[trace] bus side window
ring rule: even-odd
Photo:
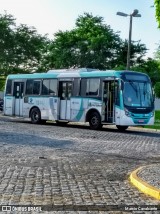
[[[39,95],[40,93],[40,89],[41,81],[39,80],[35,80],[33,84],[33,94],[35,95]]]
[[[42,85],[42,95],[49,95],[49,79],[45,79],[47,80],[43,80]]]
[[[42,85],[42,95],[47,95],[56,96],[57,94],[57,79],[44,79]]]
[[[29,78],[26,82],[26,93],[24,94],[28,95],[32,95],[33,91],[33,80],[31,79],[30,81]]]
[[[28,79],[26,82],[26,93],[24,94],[29,95],[39,95],[40,93],[40,89],[41,81],[39,80]]]
[[[73,87],[72,94],[74,96],[79,96],[80,94],[80,79],[79,78],[75,78],[73,83]]]
[[[98,78],[89,78],[91,79],[87,79],[87,83],[86,94],[88,96],[98,96],[99,92],[100,83],[100,79]]]
[[[49,90],[49,94],[55,96],[57,95],[57,79],[50,79]]]
[[[82,96],[86,96],[86,91],[87,83],[87,79],[86,78],[82,78],[80,84],[80,95]]]
[[[12,80],[7,80],[6,91],[6,95],[11,95],[12,93]]]

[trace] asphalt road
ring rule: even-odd
[[[61,213],[71,213],[73,207],[73,213],[80,213],[83,209],[82,205],[90,206],[91,211],[87,211],[82,213],[122,213],[125,206],[142,206],[157,205],[158,201],[138,191],[128,180],[129,174],[135,169],[141,166],[160,162],[160,132],[146,131],[131,129],[123,133],[112,127],[105,126],[101,131],[93,131],[86,125],[69,124],[66,126],[59,126],[54,123],[48,123],[45,125],[34,125],[27,121],[0,116],[0,205],[25,205],[44,206],[41,210],[46,210],[46,214],[50,209],[53,214],[55,208],[68,207],[69,211],[61,211]],[[114,205],[123,207],[121,211],[116,212],[117,207],[113,207],[114,211],[102,211],[102,206],[110,206]],[[124,213],[160,213],[160,211],[151,211],[147,212],[143,211],[129,211]],[[80,210],[75,212],[74,208]],[[51,209],[50,205],[55,205]],[[97,209],[95,212],[91,209]]]

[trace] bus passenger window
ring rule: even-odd
[[[57,95],[57,80],[55,79],[45,79],[44,81],[43,79],[42,88],[42,95],[50,95],[54,96]]]
[[[73,83],[73,87],[72,94],[74,96],[79,96],[80,94],[80,78],[75,78]]]
[[[31,95],[33,92],[33,80],[27,80],[26,85],[26,93],[27,95]]]
[[[49,92],[49,94],[54,96],[57,95],[57,80],[55,79],[50,79]]]
[[[35,80],[33,86],[33,94],[37,95],[40,94],[40,83],[42,82],[38,81]]]
[[[43,80],[42,87],[42,95],[49,95],[49,80],[47,79],[48,80]]]
[[[6,95],[11,95],[12,91],[12,80],[8,80],[7,82],[6,89]]]
[[[80,96],[86,96],[86,92],[87,80],[86,78],[82,78],[80,82]]]
[[[91,79],[87,79],[87,84],[86,95],[89,96],[97,96],[99,93],[100,79],[98,78],[89,78]]]

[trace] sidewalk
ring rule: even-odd
[[[141,167],[137,169],[131,173],[130,178],[131,183],[135,186],[141,191],[146,194],[158,200],[160,200],[160,163],[156,163],[158,164],[154,164],[146,166]]]
[[[130,178],[131,183],[135,186],[141,191],[146,194],[156,199],[160,200],[160,163],[156,163],[156,164],[149,165],[147,166],[143,166],[137,169],[131,173]],[[153,129],[138,127],[129,127],[130,130],[142,131],[147,132],[160,132],[160,130],[158,129]]]

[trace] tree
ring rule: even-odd
[[[15,47],[15,54],[17,57],[17,59],[15,59],[15,63],[14,68],[15,66],[18,70],[19,69],[23,68],[24,72],[28,72],[28,73],[39,70],[37,69],[40,68],[41,68],[41,63],[46,46],[49,41],[46,37],[44,37],[37,33],[37,30],[33,27],[29,27],[25,25],[22,24],[16,28],[15,35],[16,46]]]
[[[147,51],[147,49],[145,45],[140,43],[140,41],[132,41],[131,45],[130,58],[130,64],[132,68],[131,69],[135,66],[140,65],[144,63],[144,59],[143,58],[145,55]],[[122,42],[119,48],[119,53],[117,59],[117,67],[116,65],[115,69],[123,68],[121,69],[126,69],[127,59],[128,44],[128,40],[126,40]]]
[[[82,67],[86,67],[102,69],[111,69],[116,68],[120,66],[126,66],[127,54],[127,40],[123,41],[120,37],[118,33],[113,31],[109,25],[104,24],[102,17],[96,16],[94,17],[92,14],[84,13],[84,15],[78,17],[75,24],[76,25],[73,30],[64,32],[60,31],[55,34],[55,39],[51,43],[48,50],[48,54],[45,58],[45,62],[49,68],[59,68]],[[132,42],[131,51],[131,61],[132,65],[140,63],[147,50],[145,46],[139,42]]]
[[[113,61],[117,58],[118,52],[118,48],[121,44],[121,40],[118,34],[114,32],[109,26],[103,23],[103,18],[98,16],[94,17],[86,12],[83,16],[79,16],[76,22],[76,26],[73,30],[64,32],[60,31],[55,34],[55,38],[49,47],[49,54],[47,57],[49,66],[55,68],[84,67],[97,68],[102,69],[109,68],[113,68],[115,62]]]
[[[11,64],[14,60],[13,58],[14,42],[14,33],[12,29],[12,27],[15,27],[15,18],[14,20],[13,16],[5,14],[6,15],[0,15],[0,72],[2,72],[8,68],[9,61]]]
[[[154,0],[154,3],[156,11],[155,10],[156,14],[156,18],[158,25],[159,29],[160,27],[160,0]]]
[[[138,71],[148,74],[151,79],[153,86],[155,85],[157,81],[160,81],[160,73],[159,64],[157,60],[150,58],[147,59],[139,65],[133,67],[132,70],[137,71]]]
[[[155,89],[155,94],[157,98],[160,98],[160,82],[158,82],[155,84],[154,91]]]
[[[29,27],[22,24],[16,27],[15,18],[11,15],[0,15],[0,75],[6,75],[12,73],[27,73],[39,71],[39,72],[54,68],[88,67],[102,69],[111,69],[121,67],[126,67],[127,49],[128,42],[121,39],[118,32],[114,32],[109,25],[104,24],[102,17],[96,16],[94,17],[92,14],[84,13],[84,15],[78,17],[75,24],[75,28],[70,31],[60,31],[56,33],[54,38],[51,42],[46,35],[43,36],[37,33],[37,30],[33,27]],[[133,66],[138,65],[143,62],[143,57],[147,49],[146,49],[145,45],[138,42],[132,42],[131,47],[131,65]]]
[[[5,76],[11,73],[28,73],[30,72],[35,71],[40,67],[41,61],[42,60],[46,45],[48,41],[47,38],[37,33],[36,29],[32,27],[28,27],[25,25],[16,26],[15,19],[12,15],[8,15],[6,14],[4,15],[0,15],[0,74]]]
[[[159,44],[155,52],[154,57],[159,63],[160,65],[160,44]]]

